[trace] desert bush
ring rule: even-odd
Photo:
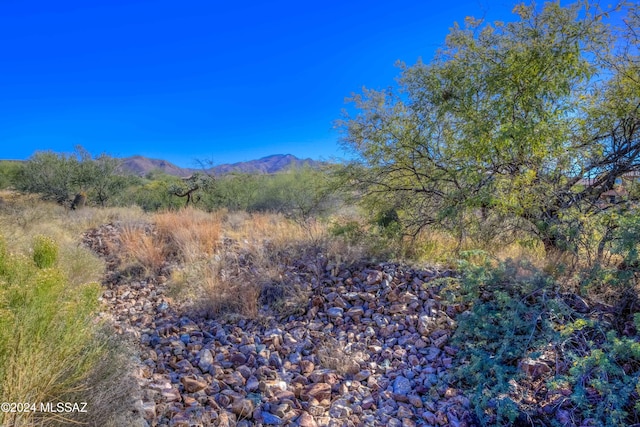
[[[100,206],[105,206],[107,201],[123,188],[124,182],[119,172],[119,160],[104,154],[94,157],[83,148],[78,146],[73,154],[68,155],[51,151],[37,152],[20,168],[14,180],[15,188],[24,192],[40,194],[44,200],[52,200],[62,205],[69,206],[75,195],[82,192],[87,192],[91,199]]]
[[[2,160],[0,163],[0,189],[5,189],[13,187],[15,184],[16,180],[20,173],[20,170],[22,166],[22,162],[16,161]]]
[[[563,283],[528,263],[511,261],[499,262],[485,252],[466,252],[460,266],[463,272],[462,278],[452,285],[456,289],[446,294],[471,308],[458,318],[458,326],[452,340],[461,350],[457,356],[460,363],[455,376],[459,384],[468,394],[475,408],[476,417],[481,425],[512,425],[519,422],[525,425],[567,425],[572,422],[578,425],[632,425],[640,416],[640,395],[636,389],[640,373],[640,339],[636,323],[640,306],[636,291],[623,291],[623,285],[617,288],[623,295],[618,306],[599,309],[576,295],[565,291]]]
[[[58,244],[50,237],[41,235],[37,235],[34,239],[33,248],[33,260],[38,268],[46,268],[53,267],[57,261],[58,257]]]
[[[52,240],[43,237],[34,243],[34,255],[38,246],[44,256],[33,259],[18,253],[10,253],[4,239],[0,244],[0,399],[4,402],[46,402],[89,401],[93,389],[110,389],[110,396],[120,396],[117,405],[123,406],[122,371],[108,379],[95,377],[96,370],[102,364],[112,360],[114,354],[99,335],[95,318],[101,289],[98,283],[77,283],[69,280],[64,271],[56,266]],[[13,426],[54,425],[74,423],[77,415],[68,415],[35,412],[23,413],[12,413],[2,412],[0,416],[0,424]],[[117,413],[115,400],[106,400],[100,403],[103,409],[108,408],[99,415],[87,415],[93,425],[104,424]]]
[[[119,198],[119,204],[125,206],[134,205],[138,206],[147,212],[153,212],[165,209],[179,209],[185,204],[179,198],[172,195],[171,188],[181,182],[180,178],[163,174],[155,174],[149,179],[141,179],[137,182],[133,182],[125,188]]]

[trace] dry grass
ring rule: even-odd
[[[285,312],[285,304],[279,304],[281,299],[297,300],[296,295],[301,288],[294,283],[287,284],[287,273],[293,262],[304,255],[305,248],[315,244],[303,227],[279,215],[221,211],[214,213],[205,213],[192,209],[185,209],[175,212],[164,212],[153,217],[159,234],[182,262],[181,267],[173,272],[171,280],[173,295],[191,309],[208,316],[237,315],[256,317],[263,303],[272,304]]]
[[[147,275],[157,274],[166,262],[166,249],[148,225],[137,223],[128,223],[123,225],[120,234],[120,243],[122,250],[126,256],[125,260],[129,262],[133,261],[144,268]]]
[[[216,251],[220,243],[223,213],[208,213],[191,208],[187,208],[179,211],[169,211],[157,214],[153,218],[160,240],[164,240],[173,250],[182,257],[184,262],[193,262],[210,256]]]
[[[345,343],[339,341],[329,336],[323,336],[320,341],[316,350],[319,361],[322,367],[328,369],[333,370],[342,375],[354,375],[360,371],[360,363],[369,360],[366,352],[356,350],[346,346]]]

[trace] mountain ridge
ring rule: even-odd
[[[309,158],[301,159],[291,154],[274,154],[254,160],[232,163],[221,164],[208,168],[204,168],[205,172],[214,175],[222,175],[235,172],[240,173],[270,174],[279,172],[292,167],[300,167],[304,165],[308,165],[315,168],[327,163]],[[166,160],[150,158],[140,155],[136,155],[120,159],[122,160],[121,166],[123,171],[140,176],[144,176],[153,171],[158,171],[170,175],[182,177],[187,177],[198,171],[202,171],[203,169],[193,168],[182,168]]]

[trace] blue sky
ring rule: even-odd
[[[394,65],[398,59],[412,65],[420,56],[427,62],[442,43],[454,21],[462,22],[465,16],[485,16],[490,20],[510,20],[513,2],[496,0],[430,1],[426,0],[364,1],[215,1],[115,0],[67,1],[1,0],[0,5],[0,158],[26,159],[39,149],[70,153],[76,145],[82,145],[93,154],[106,153],[119,157],[137,154],[168,160],[182,166],[193,166],[196,159],[223,163],[249,160],[277,153],[324,159],[343,156],[333,124],[345,106],[344,99],[364,86],[379,89],[392,85],[399,72]]]

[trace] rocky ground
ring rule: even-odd
[[[448,343],[455,325],[456,307],[446,307],[440,299],[436,278],[451,275],[446,271],[413,269],[392,263],[345,266],[325,266],[311,275],[305,274],[305,259],[296,264],[309,289],[310,298],[295,314],[282,319],[266,316],[258,318],[221,321],[199,317],[177,306],[167,297],[166,274],[143,279],[121,271],[117,253],[118,226],[112,224],[87,232],[83,242],[107,260],[109,267],[103,298],[109,310],[104,315],[111,319],[117,331],[132,337],[139,346],[140,359],[136,375],[140,388],[137,404],[148,426],[404,426],[470,426],[469,400],[447,381],[457,349]]]

